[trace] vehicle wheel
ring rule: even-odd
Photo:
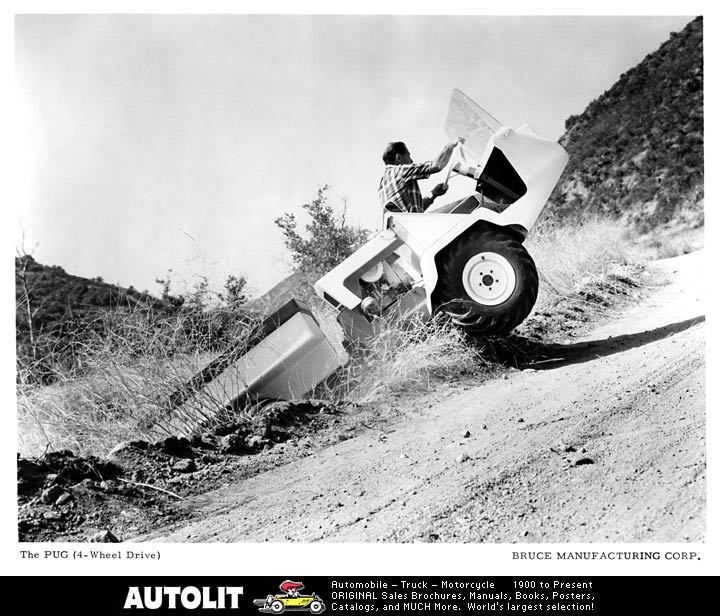
[[[438,308],[448,314],[455,323],[473,335],[507,333],[522,322],[529,314],[537,298],[538,286],[538,276],[534,262],[523,246],[518,241],[507,235],[493,231],[477,231],[462,238],[447,250],[438,266],[438,279],[436,294]]]
[[[278,600],[274,600],[270,605],[270,609],[272,613],[279,614],[283,612],[285,608],[284,604],[280,601]]]
[[[324,605],[321,601],[314,600],[309,604],[309,608],[310,612],[314,614],[318,614],[324,611]]]

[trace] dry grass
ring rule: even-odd
[[[619,265],[635,261],[639,256],[627,229],[618,221],[598,218],[577,226],[549,227],[539,229],[531,234],[526,243],[526,247],[535,261],[540,277],[540,294],[535,309],[542,308],[558,299],[572,295],[591,279],[605,276]]]
[[[104,454],[122,440],[159,438],[164,434],[193,432],[203,422],[228,420],[218,400],[198,398],[199,404],[177,408],[168,403],[169,397],[229,344],[243,344],[253,325],[241,320],[223,343],[214,338],[213,329],[198,328],[180,318],[158,318],[141,310],[131,313],[107,314],[77,346],[71,367],[59,361],[55,367],[55,382],[45,387],[23,380],[21,371],[18,388],[18,415],[21,453],[34,456],[48,449],[70,448],[78,454]],[[446,381],[489,371],[490,366],[482,345],[469,344],[462,333],[441,317],[427,322],[416,321],[387,325],[363,356],[351,358],[332,387],[318,390],[313,394],[334,403],[378,404],[390,393],[430,391]],[[574,228],[546,228],[533,233],[526,244],[541,275],[541,293],[535,310],[548,310],[575,294],[590,279],[600,279],[618,265],[637,258],[624,229],[618,223],[596,220]],[[320,302],[311,306],[329,339],[343,357],[341,334],[332,310]]]
[[[170,401],[171,395],[180,389],[217,354],[215,335],[205,322],[190,315],[160,316],[147,309],[137,308],[133,311],[101,313],[92,324],[85,324],[73,341],[72,351],[58,352],[56,358],[44,359],[44,370],[52,370],[52,384],[42,386],[25,377],[33,371],[33,366],[20,366],[17,386],[19,449],[24,455],[38,455],[47,450],[66,448],[82,454],[104,454],[121,441],[136,439],[155,439],[173,434],[190,433],[203,421],[216,417],[223,408],[219,400],[205,400],[201,408],[176,408]],[[258,321],[239,318],[228,328],[236,344],[242,345]]]
[[[334,392],[342,401],[357,404],[370,404],[379,402],[389,393],[408,391],[418,392],[427,391],[443,381],[477,373],[487,365],[477,347],[468,344],[464,334],[446,319],[436,318],[429,321],[415,319],[402,324],[387,324],[361,356],[351,358]]]
[[[657,230],[638,239],[642,248],[645,252],[648,258],[661,259],[669,258],[693,252],[700,249],[704,246],[704,227],[700,227]]]

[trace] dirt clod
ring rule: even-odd
[[[172,467],[173,472],[188,473],[193,472],[197,470],[197,467],[195,463],[192,459],[187,459],[176,462]]]
[[[68,492],[63,492],[57,499],[54,503],[58,506],[61,506],[68,503],[73,500],[73,495]]]
[[[119,543],[120,541],[111,531],[107,530],[103,530],[95,534],[91,537],[90,541],[94,543]]]
[[[190,442],[187,438],[181,437],[180,438],[172,436],[159,442],[163,452],[169,455],[179,457],[187,457],[192,455],[192,451]]]
[[[241,435],[234,433],[232,433],[220,438],[220,443],[219,447],[221,452],[228,454],[241,454],[246,452],[247,448],[245,444],[245,438]]]
[[[43,490],[40,496],[40,500],[44,503],[49,505],[55,503],[58,498],[62,495],[63,491],[62,487],[55,485],[51,485],[48,489]]]

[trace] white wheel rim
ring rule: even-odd
[[[481,252],[470,258],[463,269],[462,278],[463,286],[469,297],[479,304],[490,306],[499,305],[508,299],[515,289],[516,283],[515,271],[509,261],[501,255],[493,252]]]

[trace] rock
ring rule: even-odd
[[[569,445],[564,448],[564,452],[569,453],[576,452],[576,448],[571,445]]]
[[[76,487],[84,488],[85,489],[94,489],[98,487],[98,486],[97,482],[89,478],[86,478],[76,484]]]
[[[186,459],[180,461],[176,463],[171,467],[174,472],[187,473],[193,472],[197,470],[197,467],[195,463],[192,459]]]
[[[104,530],[97,533],[90,538],[90,542],[97,543],[118,543],[121,541],[114,535],[108,530]]]
[[[203,435],[205,437],[223,437],[229,435],[233,433],[239,428],[239,424],[236,423],[220,424],[214,428],[209,432]]]
[[[586,457],[578,459],[574,462],[574,466],[586,465],[595,463],[593,459]]]
[[[205,442],[201,436],[199,435],[194,435],[191,440],[191,445],[192,447],[201,448],[206,448],[210,447],[210,444]]]
[[[517,420],[517,423],[523,423],[525,422],[524,417],[523,419],[522,417]]]
[[[238,454],[245,453],[247,449],[245,442],[245,438],[243,436],[236,434],[230,434],[222,437],[220,440],[220,449],[223,453],[234,454]]]
[[[461,455],[456,458],[456,460],[458,463],[462,463],[467,461],[470,460],[470,456],[466,453],[462,453]]]
[[[57,521],[62,519],[63,518],[63,514],[61,512],[57,511],[48,511],[44,513],[43,514],[43,518],[50,521]]]
[[[58,485],[53,485],[48,488],[42,491],[40,498],[42,502],[49,505],[54,503],[61,495],[65,491]]]
[[[192,454],[191,446],[189,440],[183,437],[180,438],[172,436],[167,438],[160,442],[161,449],[169,455],[177,457],[187,457]]]
[[[245,443],[247,448],[253,450],[262,448],[265,443],[265,439],[263,437],[256,435],[251,435],[245,438]]]
[[[17,489],[18,495],[28,496],[36,494],[44,485],[47,477],[47,470],[44,466],[30,460],[20,458],[17,462]]]
[[[68,492],[63,492],[57,499],[55,502],[56,505],[60,506],[65,504],[73,500],[73,495]]]
[[[115,487],[117,487],[115,482],[110,480],[105,480],[100,482],[99,487],[102,490],[107,492],[111,492],[117,488]]]
[[[463,438],[469,438],[471,435],[470,431],[468,430],[467,429],[463,435]]]
[[[46,483],[48,484],[52,484],[56,482],[59,476],[55,473],[49,473],[46,477]]]
[[[149,446],[148,442],[140,440],[133,440],[129,441],[124,441],[115,446],[107,455],[108,460],[122,457],[122,454],[128,452],[132,453],[136,451],[143,451],[147,450]]]

